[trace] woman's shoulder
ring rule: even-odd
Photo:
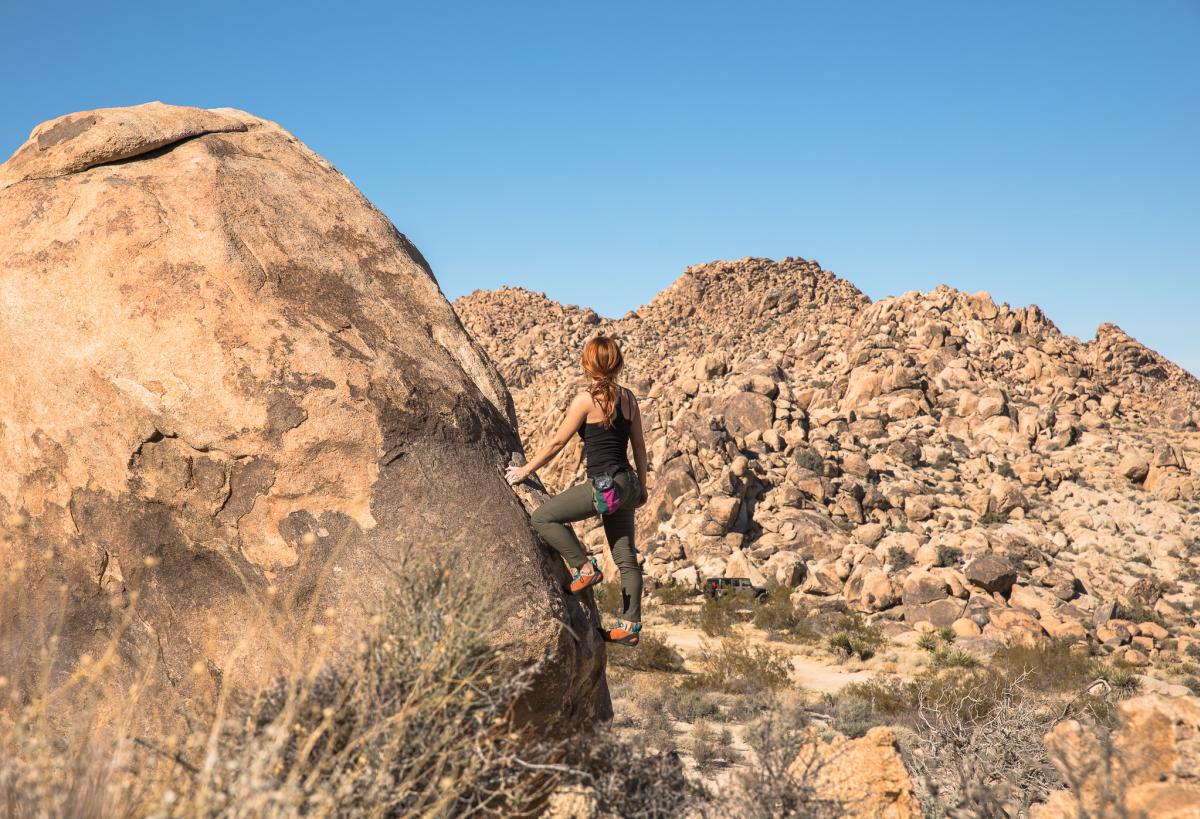
[[[627,406],[631,410],[636,410],[638,406],[637,397],[633,390],[624,385],[618,385],[623,406]]]

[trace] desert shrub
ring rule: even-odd
[[[741,601],[736,595],[727,594],[716,597],[706,598],[700,610],[698,617],[698,625],[705,634],[711,637],[726,636],[732,633],[734,625],[742,620]]]
[[[679,584],[672,584],[657,587],[652,593],[653,598],[662,603],[671,606],[685,604],[696,598],[697,592],[695,588]]]
[[[961,563],[963,558],[963,552],[961,548],[951,546],[943,544],[937,547],[937,565],[941,567],[952,567]]]
[[[887,561],[892,567],[894,571],[899,571],[912,566],[915,562],[912,556],[902,547],[898,545],[892,545],[887,552]]]
[[[725,640],[717,647],[707,645],[702,648],[699,662],[701,671],[684,683],[693,687],[744,695],[777,689],[788,684],[791,664],[786,654],[765,646],[748,646],[737,640]]]
[[[832,718],[832,727],[839,732],[851,738],[858,738],[863,736],[873,727],[886,724],[886,720],[876,713],[871,702],[852,695],[844,695],[831,700],[826,706],[826,710]]]
[[[953,465],[954,463],[954,458],[951,452],[947,450],[942,450],[938,455],[932,464],[932,466],[939,469],[943,469]]]
[[[674,686],[666,700],[666,706],[668,711],[673,718],[680,721],[692,723],[700,719],[717,719],[721,717],[721,708],[719,703],[712,695],[687,686]]]
[[[543,797],[562,780],[584,779],[622,816],[675,816],[694,791],[683,779],[676,759],[600,738],[581,751],[538,740],[515,719],[516,708],[540,668],[514,668],[496,635],[494,609],[459,571],[405,569],[403,580],[355,645],[335,654],[319,640],[298,648],[281,671],[258,690],[215,685],[211,698],[196,693],[184,700],[169,683],[154,684],[155,657],[147,658],[132,681],[113,662],[124,646],[115,634],[109,651],[79,663],[78,671],[58,680],[38,672],[39,664],[6,663],[0,694],[0,816],[331,816],[511,814],[535,812]],[[0,643],[8,659],[24,650],[45,668],[55,665],[56,635],[39,635],[31,642],[12,630],[16,611],[29,622],[56,624],[55,611],[36,612],[17,590],[23,585],[0,575]],[[320,635],[336,611],[297,610],[293,621]],[[133,621],[136,594],[117,601],[127,606],[126,627]],[[204,680],[212,671],[197,665],[197,679]]]
[[[774,636],[789,639],[807,641],[815,638],[815,634],[811,625],[803,613],[796,609],[791,600],[791,590],[783,586],[774,586],[755,608],[752,620],[755,626]]]
[[[1129,620],[1134,623],[1151,622],[1163,627],[1167,626],[1166,621],[1150,606],[1140,599],[1135,598],[1127,603],[1118,603],[1116,610],[1117,619]]]
[[[863,660],[869,659],[886,643],[886,639],[877,627],[866,624],[861,615],[854,613],[840,613],[826,619],[822,625],[826,638],[826,645],[834,654],[844,658],[856,656]]]
[[[835,801],[818,796],[813,786],[820,765],[819,757],[811,752],[813,740],[808,728],[808,721],[801,710],[781,706],[777,703],[747,727],[745,738],[753,753],[753,762],[740,771],[735,781],[739,798],[736,814],[747,819],[773,819],[784,816],[807,817],[826,819],[845,815],[844,806]]]
[[[592,587],[597,606],[602,613],[615,617],[620,616],[623,608],[622,590],[619,583],[606,581]]]
[[[1096,662],[1085,653],[1073,650],[1070,643],[1051,642],[1045,646],[1037,647],[1014,645],[1003,647],[993,654],[989,664],[995,671],[1009,678],[1023,677],[1025,689],[1037,691],[1074,691],[1082,688],[1095,680]]]
[[[632,648],[613,644],[608,650],[607,657],[609,664],[637,671],[655,671],[678,672],[683,670],[683,657],[663,639],[651,633],[643,633],[640,637],[638,646]]]
[[[1008,522],[1009,517],[1007,512],[998,512],[990,509],[979,517],[979,524],[984,526],[997,525],[1003,524]]]
[[[1141,681],[1136,671],[1129,667],[1117,664],[1112,665],[1096,664],[1093,669],[1097,679],[1103,679],[1119,697],[1129,696],[1137,692],[1141,686]]]
[[[1016,477],[1015,473],[1011,465],[1007,461],[1003,461],[996,465],[995,472],[998,474],[1006,478],[1015,479]]]
[[[1023,812],[1063,784],[1048,757],[1042,738],[1057,720],[1057,711],[1047,699],[1027,696],[1019,680],[1003,681],[996,674],[956,674],[952,680],[925,680],[916,685],[915,733],[906,751],[906,763],[929,795],[954,815],[1004,816],[1006,804]]]
[[[87,663],[60,687],[47,689],[10,712],[11,722],[0,720],[0,804],[7,802],[8,814],[142,814],[159,808],[173,815],[266,814],[355,815],[371,812],[440,814],[518,810],[537,801],[548,782],[528,775],[521,754],[537,754],[513,722],[513,709],[537,669],[510,670],[493,641],[491,609],[457,573],[435,569],[409,572],[364,635],[357,650],[334,662],[326,646],[300,650],[292,671],[282,672],[259,691],[221,690],[211,701],[198,697],[170,704],[171,690],[146,684],[116,699],[106,695],[109,654]],[[40,704],[57,699],[99,706],[94,714],[75,711],[70,722],[48,722]],[[187,717],[160,727],[152,717],[177,710]],[[87,811],[62,800],[87,799]]]
[[[794,459],[798,467],[812,471],[819,475],[823,473],[824,463],[820,454],[810,447],[798,447],[795,452]]]
[[[700,770],[706,772],[715,767],[717,763],[723,759],[723,750],[718,744],[718,736],[707,720],[701,719],[694,724],[691,731],[691,741],[690,748],[693,759]]]
[[[687,814],[690,805],[697,805],[707,796],[702,789],[687,779],[679,755],[674,751],[647,754],[634,743],[624,741],[602,727],[572,738],[560,769],[550,772],[565,782],[589,787],[595,790],[600,814],[625,817],[629,819],[666,819]]]
[[[916,641],[916,646],[926,651],[931,652],[935,651],[939,646],[939,638],[934,632],[922,632],[918,637]]]
[[[931,667],[935,669],[954,668],[974,668],[980,665],[978,658],[968,652],[959,649],[940,647],[933,651]]]

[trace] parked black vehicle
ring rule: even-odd
[[[757,600],[767,594],[767,589],[753,585],[749,578],[705,578],[701,585],[701,591],[706,597],[713,598],[721,597],[727,594],[735,594]]]

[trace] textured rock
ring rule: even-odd
[[[874,727],[861,738],[851,740],[839,735],[827,740],[815,738],[812,744],[803,749],[788,771],[798,780],[811,786],[817,799],[824,800],[837,808],[837,815],[859,819],[919,819],[922,815],[915,793],[915,789],[897,748],[895,735],[890,727]]]
[[[1044,738],[1051,759],[1072,789],[1056,792],[1034,816],[1040,819],[1064,819],[1081,815],[1106,816],[1149,816],[1176,819],[1200,816],[1200,697],[1165,698],[1158,695],[1146,695],[1122,702],[1119,707],[1119,726],[1108,745],[1091,729],[1072,719],[1058,725]]]
[[[989,592],[1007,593],[1015,583],[1017,576],[1016,570],[1009,561],[1002,557],[994,554],[986,554],[973,560],[964,567],[964,574],[971,583]]]
[[[176,680],[200,658],[221,662],[262,610],[267,629],[239,666],[246,674],[266,670],[295,627],[266,602],[270,584],[301,606],[332,607],[345,638],[357,633],[364,610],[383,599],[405,557],[458,557],[489,568],[480,591],[494,592],[516,662],[548,661],[528,703],[534,716],[550,719],[565,711],[601,716],[608,712],[602,651],[583,605],[562,595],[563,567],[535,542],[520,500],[501,478],[500,468],[518,448],[510,397],[501,379],[460,324],[420,253],[333,167],[275,124],[235,110],[208,111],[157,104],[76,114],[42,125],[0,170],[0,499],[0,520],[19,511],[28,521],[16,548],[36,567],[31,599],[66,585],[65,653],[96,652],[122,616],[107,598],[137,590],[139,623],[127,634],[130,648],[160,651],[163,671]]]

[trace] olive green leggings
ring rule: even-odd
[[[623,471],[614,478],[623,502],[616,512],[602,516],[603,527],[614,560],[620,571],[623,602],[623,619],[640,623],[640,605],[643,583],[635,545],[635,507],[640,489],[635,473]],[[586,553],[569,524],[598,515],[593,505],[592,485],[588,480],[549,499],[532,514],[531,521],[534,529],[544,541],[557,551],[574,570],[581,567],[589,560]]]

